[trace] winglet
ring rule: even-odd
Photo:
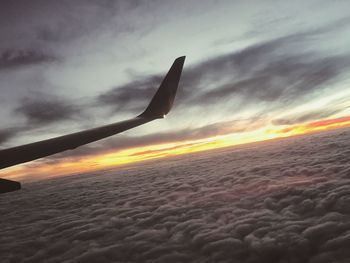
[[[172,107],[173,103],[176,93],[180,78],[184,63],[185,59],[185,55],[176,59],[165,77],[162,82],[158,90],[155,94],[150,103],[144,112],[138,116],[142,118],[153,119],[163,118],[169,112]]]
[[[21,189],[21,184],[18,182],[5,179],[0,178],[0,194],[3,193],[19,190]]]

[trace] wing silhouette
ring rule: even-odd
[[[68,150],[74,149],[80,146],[111,136],[163,117],[169,112],[173,104],[179,82],[185,59],[185,55],[176,59],[169,70],[145,111],[136,117],[123,121],[95,128],[74,133],[41,141],[6,149],[0,150],[0,169],[27,162]],[[20,184],[14,181],[2,179],[0,181],[0,193],[17,190],[20,189]]]

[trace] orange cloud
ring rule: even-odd
[[[181,149],[185,147],[189,147],[200,144],[201,143],[185,143],[187,144],[182,144],[174,146],[161,149],[152,149],[144,151],[138,152],[136,152],[130,155],[130,156],[151,155],[157,155],[159,154],[171,152],[171,151]]]
[[[276,130],[275,132],[289,136],[293,135],[302,134],[320,131],[333,129],[345,127],[350,126],[350,116],[347,116],[343,117],[338,117],[340,118],[321,120],[303,124],[295,125],[281,129]]]
[[[328,127],[333,125],[338,126],[346,126],[350,124],[350,116],[345,116],[347,117],[342,117],[334,119],[332,119],[322,120],[310,123],[306,126],[310,127],[314,127],[312,128],[319,127]]]
[[[13,179],[18,178],[30,179],[89,172],[117,166],[121,166],[126,164],[170,156],[202,151],[230,146],[243,144],[308,133],[350,126],[350,116],[337,118],[322,120],[286,127],[281,129],[275,126],[264,127],[253,131],[248,131],[219,136],[203,139],[164,144],[144,146],[127,149],[115,152],[111,152],[99,154],[82,158],[71,157],[53,163],[47,162],[47,163],[38,161],[27,164],[16,166],[2,171],[1,177]]]

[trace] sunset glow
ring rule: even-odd
[[[103,153],[83,158],[67,158],[56,163],[51,163],[35,162],[7,169],[2,172],[2,176],[9,178],[36,179],[46,177],[49,173],[50,177],[55,176],[81,173],[94,171],[142,161],[155,159],[178,155],[209,150],[225,147],[250,143],[278,138],[287,137],[315,132],[323,131],[350,126],[350,116],[346,116],[338,118],[321,120],[297,125],[293,125],[283,128],[274,126],[261,128],[250,132],[235,133],[203,139],[190,141],[180,141],[175,143],[171,143],[138,147],[112,152]]]

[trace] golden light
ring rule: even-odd
[[[73,174],[99,170],[112,167],[148,160],[190,153],[255,142],[315,132],[350,126],[350,116],[333,119],[329,119],[295,125],[291,125],[283,127],[279,126],[269,125],[256,130],[217,136],[203,139],[184,141],[139,147],[102,153],[91,156],[79,157],[68,157],[55,163],[38,161],[3,170],[3,174],[0,176],[12,179],[18,178],[25,179],[41,178],[49,176],[55,176]]]

